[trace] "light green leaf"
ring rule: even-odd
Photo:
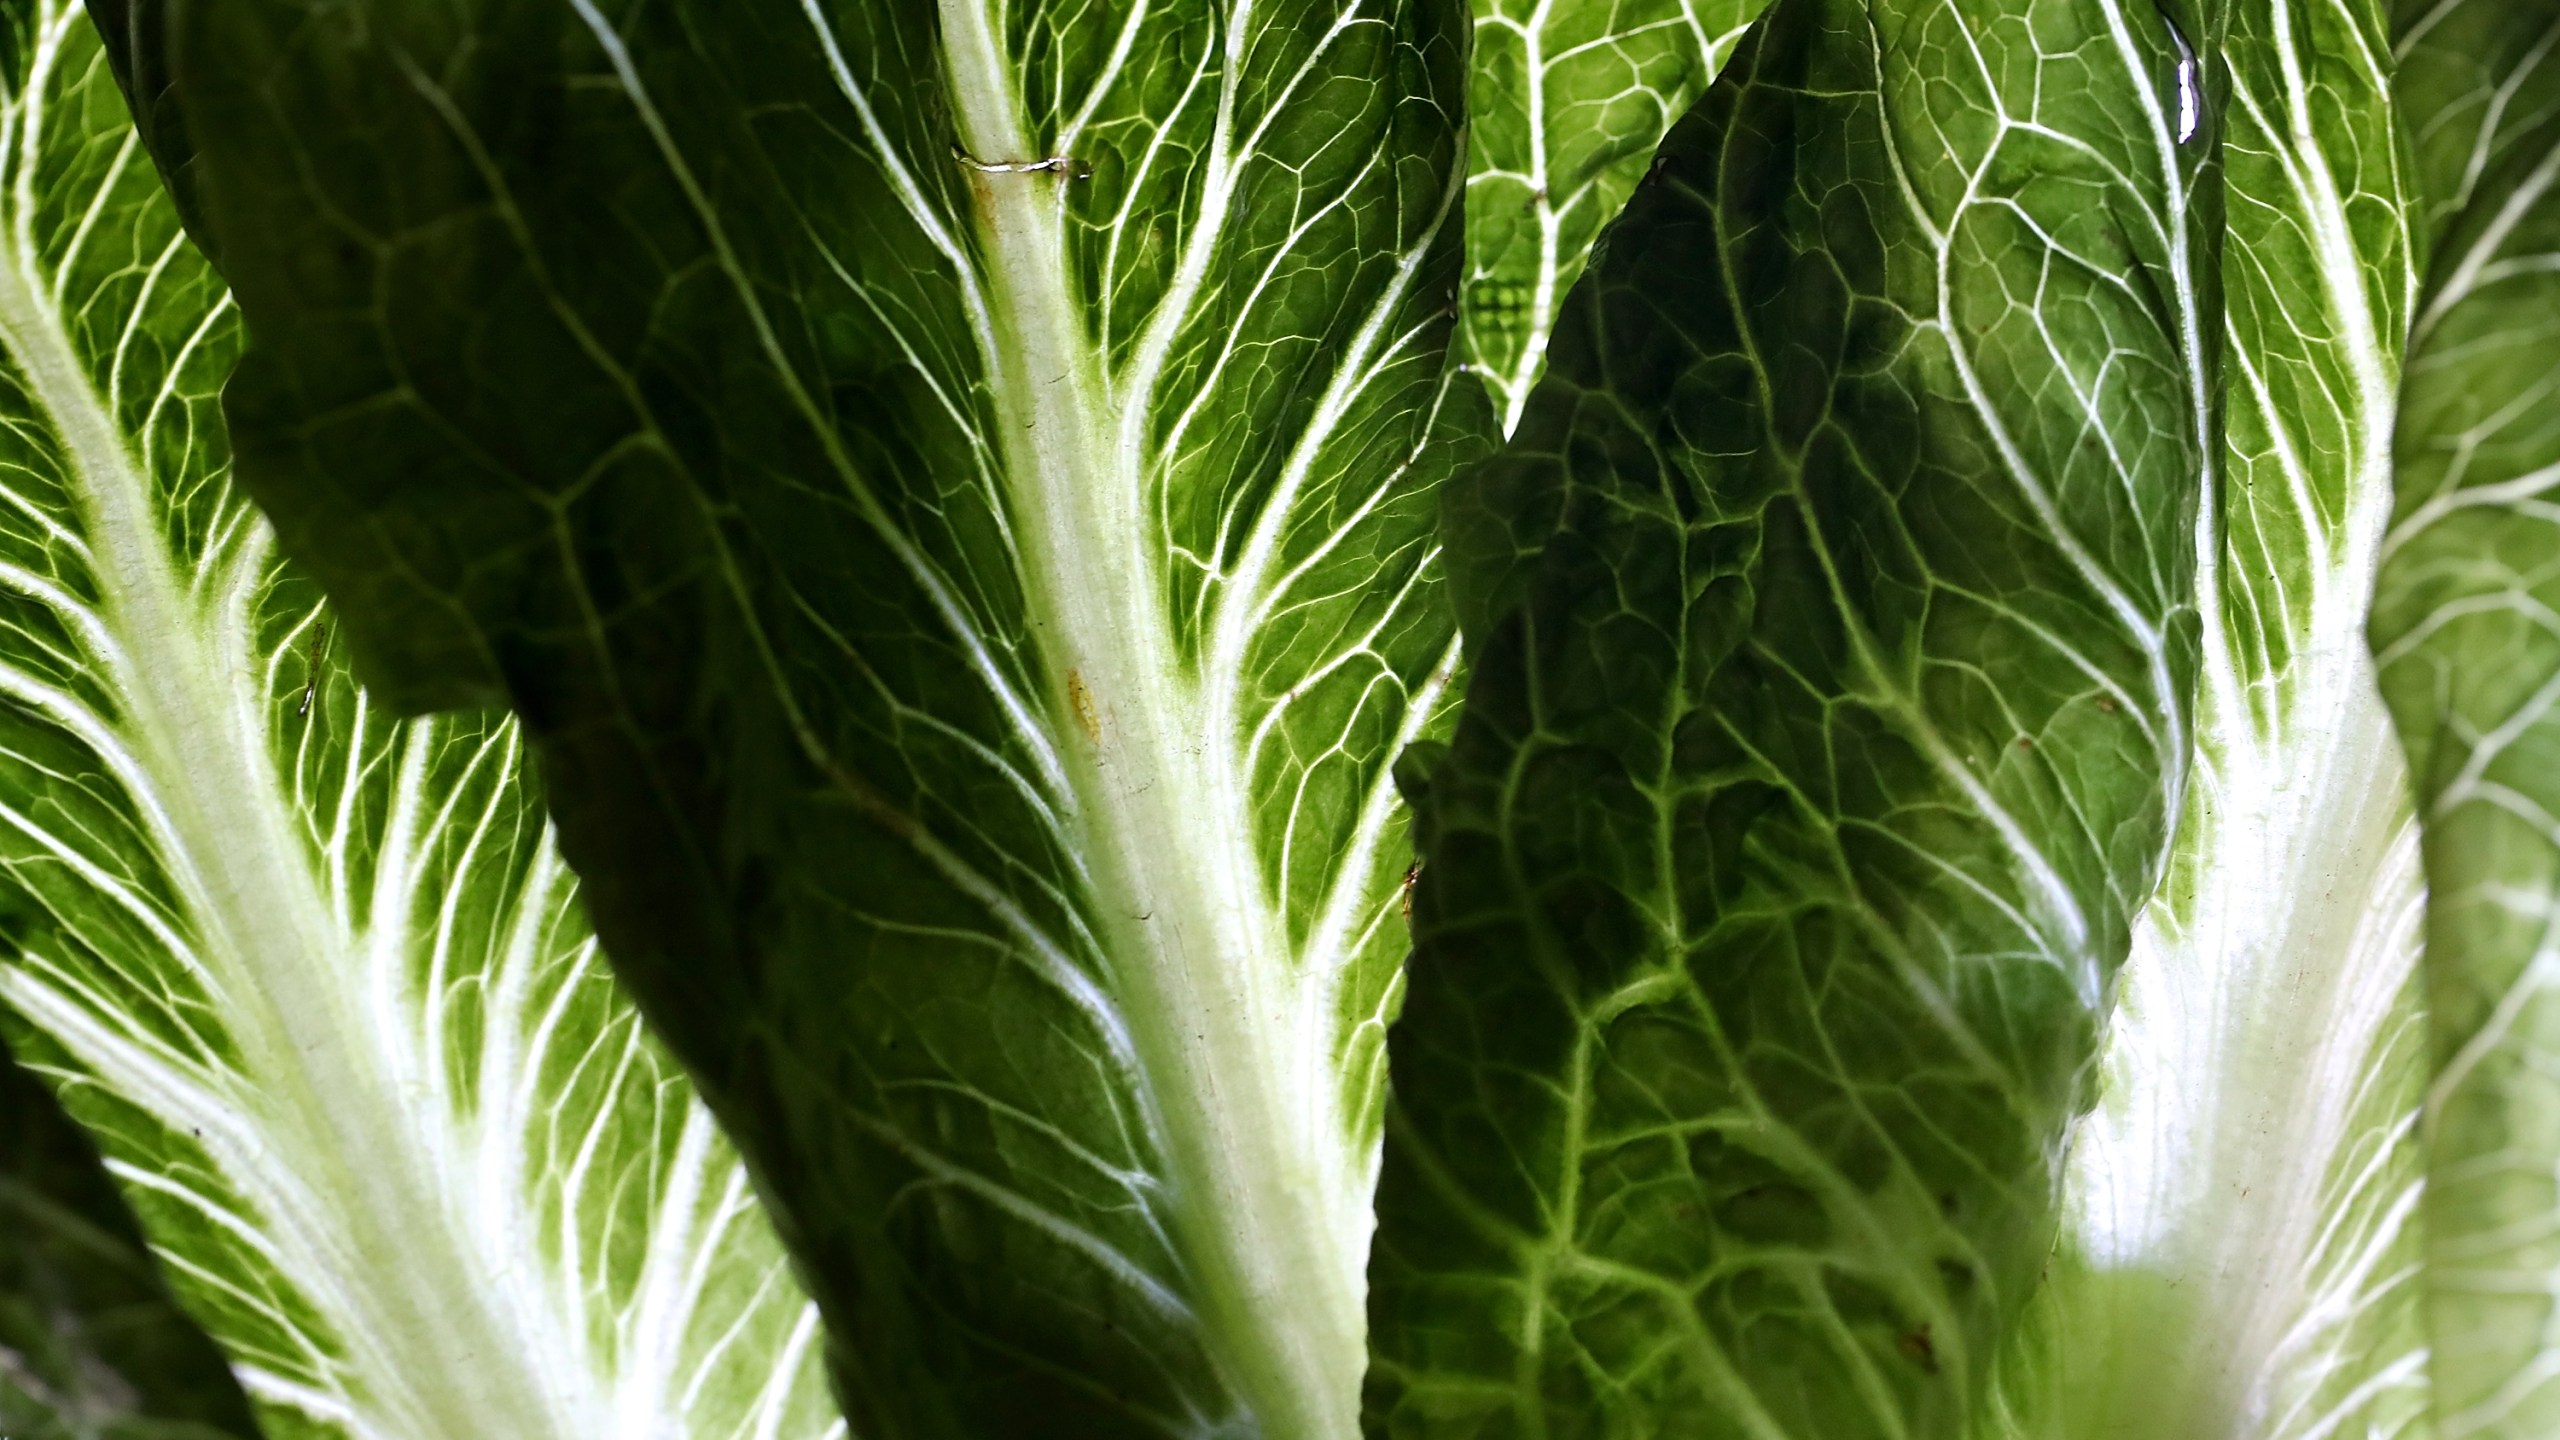
[[[1966,1434],[2051,1243],[2065,1123],[2085,1105],[2103,1011],[2179,807],[2189,745],[2196,507],[2217,463],[2215,93],[2216,17],[2181,7],[2190,52],[2157,6],[2108,0],[1778,0],[1663,150],[1564,311],[1545,380],[1506,452],[1452,495],[1453,566],[1488,619],[1452,752],[1415,775],[1424,858],[1373,1269],[1372,1421],[1385,1435],[1926,1438]],[[1536,554],[1503,542],[1553,532]]]
[[[1466,195],[1467,271],[1461,298],[1460,361],[1486,385],[1505,434],[1516,426],[1540,375],[1559,308],[1605,225],[1619,213],[1665,132],[1692,104],[1767,0],[1476,0],[1468,117],[1469,172]]]
[[[2554,986],[2560,900],[2560,529],[2551,494],[2560,469],[2560,7],[2543,0],[2447,0],[2402,6],[2399,96],[2417,141],[2419,193],[2426,197],[2433,257],[2413,321],[2397,436],[2398,490],[2370,633],[2416,784],[2429,889],[2425,967],[2436,1073],[2427,1103],[2426,1298],[2438,1418],[2443,1436],[2541,1440],[2560,1425],[2560,1127],[2560,989]]]
[[[2422,203],[2420,229],[2430,246],[2440,245],[2451,228],[2510,199],[2521,169],[2530,169],[2547,149],[2560,106],[2551,76],[2560,59],[2560,13],[2543,0],[2394,0],[2395,89],[2415,151],[2414,188]],[[2442,297],[2440,283],[2429,294]]]
[[[303,0],[155,0],[136,79],[256,340],[227,398],[245,481],[342,604],[357,661],[408,704],[506,697],[535,736],[562,836],[616,965],[739,1135],[826,1310],[855,1427],[869,1438],[1354,1434],[1385,1019],[1394,1006],[1407,849],[1387,761],[1432,721],[1457,657],[1431,557],[1436,472],[1483,422],[1481,388],[1443,383],[1460,263],[1465,14],[1456,0],[1292,0],[1162,7],[855,0],[475,0],[434,7]]]
[[[231,483],[214,396],[238,349],[236,320],[143,156],[94,30],[75,6],[10,4],[0,41],[0,769],[0,1003],[11,1039],[97,1139],[184,1301],[224,1348],[276,1437],[816,1437],[837,1426],[818,1376],[816,1319],[711,1118],[608,980],[529,792],[512,728],[486,716],[397,723],[348,681],[332,617]]]
[[[2106,1440],[2409,1435],[2426,1413],[2426,1354],[2417,1311],[2418,1097],[2427,1077],[2424,1026],[2413,975],[2423,902],[2404,771],[2363,636],[2391,486],[2391,443],[2403,336],[2416,279],[2386,15],[2375,0],[2263,0],[2231,10],[2225,164],[2226,480],[2199,536],[2198,603],[2204,620],[2193,778],[2167,874],[2137,928],[2106,1056],[2101,1106],[2075,1130],[2064,1236],[2031,1332],[2008,1356],[2006,1432]]]
[[[257,1432],[243,1395],[205,1335],[177,1309],[96,1152],[47,1091],[0,1046],[0,1434],[19,1440],[247,1440]]]

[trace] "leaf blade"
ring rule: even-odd
[[[2545,584],[2535,553],[2552,539],[2537,498],[2551,443],[2528,400],[2551,373],[2554,289],[2534,272],[2553,242],[2552,182],[2560,76],[2550,54],[2560,21],[2546,6],[2402,5],[2399,95],[2415,139],[2432,258],[2413,324],[2399,417],[2397,494],[2370,634],[2417,788],[2429,895],[2425,962],[2436,1077],[2428,1097],[2427,1306],[2437,1421],[2445,1436],[2538,1434],[2560,1420],[2560,1392],[2537,1372],[2553,1341],[2553,1307],[2531,1290],[2560,1261],[2543,1235],[2560,1196],[2533,1161],[2560,1148],[2542,1120],[2547,1095],[2533,1068],[2553,1032],[2545,984],[2534,963],[2533,897],[2550,889],[2551,846],[2530,825],[2549,788],[2537,752],[2548,727],[2535,692],[2560,666],[2537,614]]]
[[[480,6],[364,32],[294,4],[166,8],[166,74],[206,232],[261,336],[231,394],[245,475],[343,602],[362,662],[418,703],[506,693],[541,744],[557,818],[620,970],[740,1131],[828,1308],[843,1385],[865,1434],[1201,1434],[1258,1420],[1273,1435],[1349,1434],[1360,1362],[1358,1297],[1403,858],[1387,757],[1433,723],[1455,648],[1437,608],[1425,435],[1468,436],[1478,404],[1441,374],[1456,266],[1463,16],[1455,5],[1363,2],[1100,12],[852,4]],[[304,323],[380,281],[408,298],[350,332]],[[463,306],[509,316],[504,347],[441,323]],[[371,455],[361,478],[316,462],[333,448]]]
[[[1676,0],[1655,5],[1522,3],[1488,0],[1475,15],[1469,110],[1468,257],[1459,340],[1462,362],[1486,384],[1506,434],[1516,426],[1542,371],[1558,308],[1579,277],[1604,226],[1620,211],[1663,135],[1720,68],[1765,0]]]
[[[2050,1235],[2050,1148],[2076,1108],[2107,985],[2156,867],[2185,766],[2193,500],[2218,454],[2210,349],[2212,151],[2178,144],[2174,39],[2150,12],[2110,6],[1851,6],[1780,0],[1671,140],[1567,310],[1546,382],[1505,454],[1451,496],[1453,570],[1487,625],[1454,749],[1417,797],[1425,856],[1373,1280],[1372,1424],[1387,1433],[1592,1434],[1682,1422],[1756,1437],[1963,1434]],[[2020,343],[2001,257],[2049,254],[2065,273],[2139,273],[2143,294],[2090,329],[2145,360],[2137,382],[2057,334]],[[2125,471],[2071,469],[2070,435],[2118,439]],[[2054,218],[2032,241],[1972,209],[1978,185],[2002,215]],[[2055,150],[1991,163],[2028,132],[2057,139]],[[1924,55],[1976,56],[1940,75]],[[2062,202],[2075,182],[2110,198]]]
[[[269,1425],[301,1435],[826,1432],[832,1422],[809,1351],[814,1324],[711,1121],[598,971],[573,892],[524,790],[513,731],[489,716],[398,724],[350,684],[311,583],[275,560],[271,535],[230,484],[214,394],[236,347],[236,320],[149,171],[93,30],[78,8],[46,4],[12,14],[0,307],[10,483],[0,533],[1,688],[0,841],[13,959],[0,973],[7,1024],[101,1143],[186,1303],[222,1344]]]
[[[2323,1435],[2348,1430],[2406,1434],[2427,1412],[2416,1209],[2421,1168],[2414,1123],[2426,1071],[2423,1004],[2414,977],[2422,896],[2405,772],[2362,638],[2391,490],[2391,439],[2418,246],[2383,6],[2287,4],[2234,10],[2228,40],[2225,279],[2228,484],[2207,512],[2197,581],[2203,622],[2194,782],[2165,877],[2139,923],[2108,1045],[2102,1103],[2075,1132],[2063,1244],[2035,1323],[2053,1333],[2022,1338],[2008,1424],[2018,1433]]]

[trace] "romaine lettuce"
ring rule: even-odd
[[[839,1407],[864,1440],[1143,1436],[1594,1440],[2548,1440],[2560,1421],[2560,1118],[2549,918],[2560,913],[2560,537],[2544,495],[2560,466],[2560,0],[1773,0],[1132,0],[91,0],[136,120],[130,131],[73,15],[23,2],[1,334],[18,384],[0,733],[11,1031],[101,1141],[180,1292],[279,1424],[381,1436],[820,1433],[819,1330]],[[563,1202],[562,1133],[624,1160],[605,1216]],[[626,1081],[596,1091],[546,1059],[536,993]],[[202,1094],[267,1149],[199,1143]],[[747,1173],[812,1300],[785,1282]]]

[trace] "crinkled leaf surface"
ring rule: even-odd
[[[2202,513],[2196,595],[2203,621],[2193,778],[2166,876],[2137,927],[2107,1050],[2100,1108],[2075,1130],[2063,1241],[2029,1331],[2005,1360],[2006,1432],[2085,1440],[2409,1435],[2426,1413],[2426,1354],[2417,1311],[2418,1098],[2427,1077],[2423,1021],[2413,977],[2423,900],[2404,772],[2363,634],[2388,509],[2400,352],[2416,278],[2404,152],[2392,99],[2388,15],[2372,0],[2268,0],[2230,10],[2224,158],[2229,217],[2224,248],[2226,447],[2223,490]]]
[[[2545,1437],[2560,1429],[2560,1179],[2560,731],[2560,453],[2560,6],[2545,0],[2445,0],[2402,6],[2400,96],[2414,137],[2433,256],[2413,322],[2397,432],[2398,491],[2370,632],[2419,795],[2428,888],[2425,970],[2437,1072],[2428,1099],[2427,1306],[2438,1419],[2444,1436]]]
[[[1693,103],[1767,0],[1477,0],[1468,111],[1467,268],[1461,299],[1460,361],[1486,385],[1505,432],[1515,426],[1541,373],[1559,309],[1604,226],[1619,213],[1666,130]]]
[[[258,1434],[245,1400],[215,1348],[175,1304],[95,1149],[42,1085],[0,1046],[0,1432],[20,1440],[245,1440]]]
[[[1387,761],[1434,716],[1456,655],[1433,570],[1434,427],[1458,283],[1466,15],[1452,0],[1004,6],[967,0],[474,0],[430,7],[279,0],[157,0],[138,7],[137,85],[255,341],[227,397],[244,480],[342,604],[357,660],[407,705],[505,696],[536,738],[560,831],[617,968],[702,1082],[761,1175],[829,1318],[843,1391],[865,1436],[1350,1435],[1355,1425],[1384,1020],[1394,1004],[1407,850]]]
[[[182,1299],[220,1344],[276,1437],[817,1437],[837,1427],[818,1366],[816,1321],[713,1120],[610,982],[528,791],[513,729],[487,716],[395,723],[351,684],[316,587],[278,559],[270,531],[232,486],[214,396],[238,348],[236,319],[160,188],[87,17],[62,3],[24,3],[4,11],[5,105],[0,105],[0,935],[0,1021],[97,1140]]]
[[[2217,460],[2214,125],[2179,102],[2209,91],[2158,7],[2098,0],[1779,0],[1669,141],[1565,309],[1544,382],[1504,454],[1452,494],[1453,565],[1486,628],[1452,752],[1414,768],[1424,855],[1372,1274],[1371,1421],[1388,1435],[1906,1437],[1962,1435],[2051,1243],[2064,1123],[2086,1103],[2102,1007],[2160,863],[2188,755],[2197,498]],[[2214,17],[2183,10],[2185,34],[2215,39]]]

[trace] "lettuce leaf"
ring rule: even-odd
[[[617,970],[736,1135],[827,1317],[839,1392],[865,1436],[1712,1436],[2000,1440],[2532,1436],[2560,1427],[2560,1144],[2541,1017],[2554,847],[2539,736],[2560,653],[2544,633],[2548,190],[2560,128],[2554,8],[2489,0],[1776,0],[1623,1],[1294,0],[1185,9],[832,0],[454,0],[104,0],[148,144],[238,295],[252,342],[228,398],[243,480],[338,606],[326,624],[391,705],[516,709]],[[507,732],[480,718],[416,722],[487,747],[488,804],[522,804]]]
[[[1475,8],[1469,90],[1465,276],[1457,347],[1459,362],[1485,384],[1505,434],[1516,426],[1543,369],[1559,309],[1605,225],[1620,212],[1670,124],[1691,107],[1767,0],[1482,0]]]
[[[226,399],[242,480],[341,607],[346,653],[403,708],[504,700],[523,715],[568,855],[617,969],[738,1138],[828,1318],[840,1389],[863,1436],[1353,1434],[1385,1026],[1395,1004],[1408,850],[1388,760],[1436,724],[1458,655],[1433,561],[1436,476],[1490,427],[1481,385],[1450,385],[1445,360],[1459,280],[1467,17],[1449,0],[1170,7],[789,0],[348,6],[324,0],[160,0],[133,8],[131,68],[152,142],[236,293],[252,341]]]
[[[2370,632],[2416,784],[2427,882],[2426,977],[2434,1069],[2426,1110],[2425,1292],[2438,1424],[2444,1437],[2540,1437],[2560,1423],[2560,1112],[2552,1056],[2560,1044],[2560,1002],[2551,957],[2560,880],[2560,723],[2551,704],[2560,691],[2560,568],[2550,490],[2560,474],[2560,432],[2550,398],[2560,364],[2560,9],[2475,0],[2403,5],[2399,91],[2413,138],[2430,260],[2411,328],[2396,447],[2399,480]]]
[[[1946,1437],[1968,1433],[1999,1342],[2024,1307],[2052,1241],[2064,1126],[2084,1105],[2105,1007],[2182,800],[2196,659],[2195,516],[2220,460],[2218,329],[2217,15],[2145,5],[1778,0],[1660,152],[1563,312],[1544,381],[1504,454],[1450,492],[1451,574],[1481,635],[1453,750],[1410,768],[1424,850],[1373,1267],[1371,1426],[1384,1435]]]
[[[73,5],[12,6],[0,26],[0,900],[0,1029],[95,1138],[183,1302],[224,1350],[272,1436],[821,1436],[837,1429],[818,1370],[817,1321],[708,1113],[608,979],[524,775],[513,726],[485,714],[398,723],[348,679],[338,621],[233,485],[215,395],[239,347],[237,318],[152,174],[90,20]]]
[[[2166,875],[2138,924],[2106,1052],[2101,1104],[2074,1132],[2062,1243],[2029,1333],[2016,1340],[2002,1379],[2008,1433],[2062,1437],[2308,1437],[2408,1435],[2428,1411],[2427,1354],[2418,1311],[2419,1100],[2427,1078],[2426,1028],[2415,976],[2423,896],[2405,771],[2375,681],[2364,629],[2392,489],[2392,434],[2419,244],[2383,5],[2354,2],[2234,6],[2226,41],[2224,310],[2227,431],[2223,489],[2200,516],[2197,600],[2203,621],[2193,776]]]

